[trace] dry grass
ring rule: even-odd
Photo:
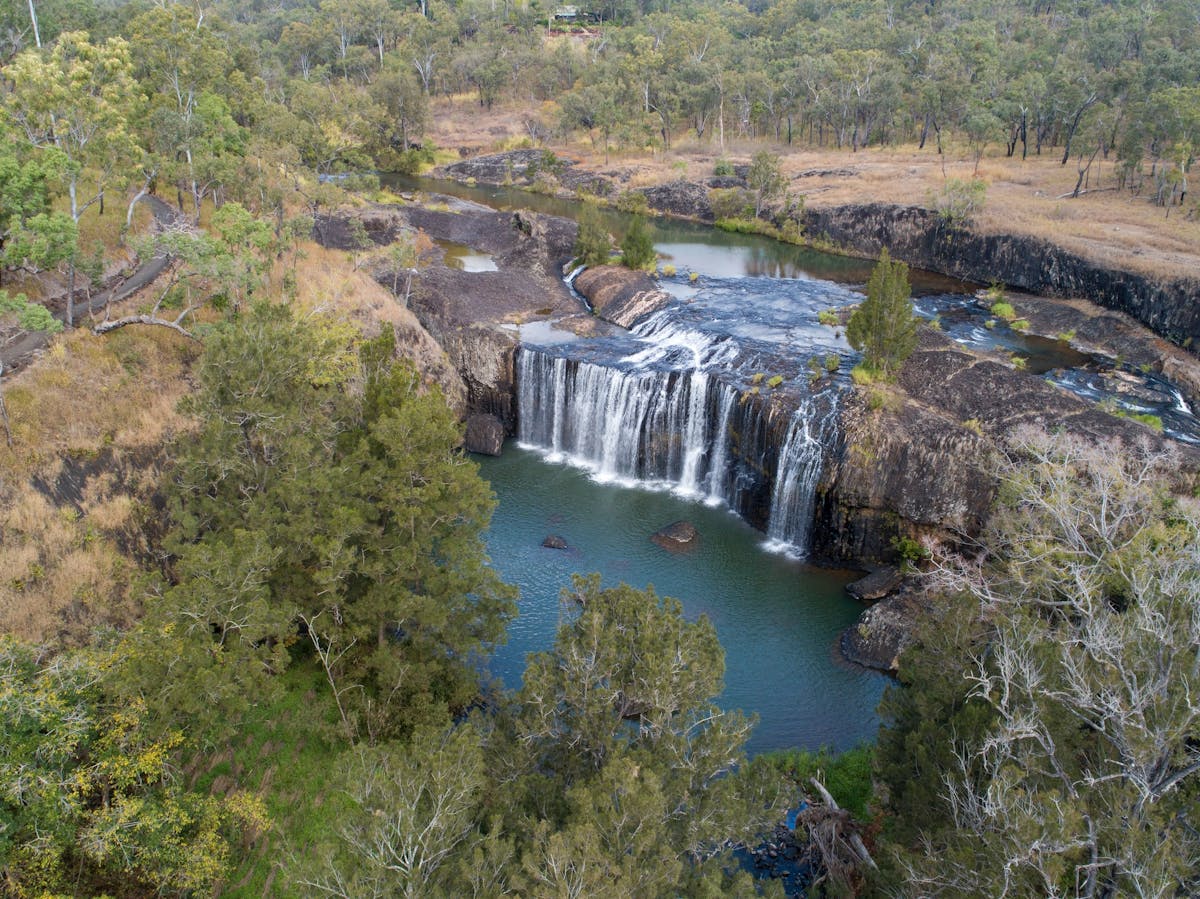
[[[58,506],[27,481],[11,491],[0,517],[3,536],[0,542],[0,629],[31,642],[79,645],[88,641],[98,626],[127,627],[138,611],[128,586],[135,567],[120,548],[135,528],[132,497],[104,493],[84,501],[82,515],[71,505]]]
[[[867,202],[927,206],[949,178],[982,178],[988,185],[985,205],[974,226],[987,233],[1008,233],[1043,238],[1100,263],[1160,277],[1197,277],[1200,273],[1200,216],[1190,221],[1178,207],[1168,210],[1152,205],[1146,197],[1106,189],[1116,186],[1114,162],[1097,159],[1090,172],[1089,193],[1076,198],[1059,198],[1073,190],[1078,174],[1074,159],[1061,166],[1052,149],[1041,157],[1006,159],[996,147],[981,160],[976,173],[973,156],[965,146],[948,145],[941,157],[931,145],[920,151],[913,147],[859,150],[813,149],[738,140],[728,134],[724,153],[713,140],[679,139],[671,151],[610,153],[609,161],[585,138],[549,147],[594,171],[615,172],[628,179],[627,186],[644,186],[683,177],[699,181],[711,176],[715,161],[722,155],[736,163],[747,163],[755,152],[766,148],[780,154],[793,191],[805,195],[807,204],[814,207]],[[522,136],[528,108],[515,104],[487,111],[462,100],[436,105],[430,137],[439,145],[489,152]],[[809,171],[851,169],[853,176],[798,176]],[[539,112],[548,121],[555,120],[552,107]]]
[[[465,389],[456,371],[443,350],[419,323],[415,315],[386,288],[377,282],[369,272],[384,262],[385,251],[358,256],[355,269],[355,256],[342,251],[328,249],[306,241],[302,247],[302,258],[297,260],[294,278],[296,286],[295,304],[304,314],[326,316],[335,321],[350,323],[358,332],[368,337],[376,336],[384,324],[394,327],[399,352],[413,361],[429,382],[438,384],[452,407],[461,410],[465,404]],[[280,262],[273,277],[274,283],[282,283],[284,270],[292,264],[286,260]],[[397,286],[402,294],[405,285],[401,280]]]
[[[184,373],[197,351],[197,345],[166,329],[130,327],[99,337],[84,328],[55,338],[42,360],[4,383],[5,397],[14,439],[13,448],[0,447],[0,470],[7,476],[31,474],[60,455],[91,456],[108,447],[124,449],[159,446],[186,423],[175,407],[185,391]]]
[[[4,382],[5,398],[13,431],[14,447],[0,446],[0,629],[31,641],[71,645],[86,642],[98,626],[126,627],[137,613],[137,602],[129,586],[137,568],[128,551],[142,543],[139,518],[157,478],[161,446],[189,424],[176,408],[187,387],[186,372],[197,347],[165,328],[126,328],[100,338],[83,329],[55,339],[49,351],[33,365]]]
[[[169,441],[193,425],[179,410],[179,401],[190,389],[188,373],[200,346],[165,328],[131,326],[99,337],[84,329],[55,337],[42,357],[2,383],[13,436],[12,448],[0,443],[0,629],[33,641],[68,645],[86,642],[100,626],[126,627],[138,614],[137,596],[131,585],[140,567],[131,554],[146,549],[142,525]],[[369,257],[362,256],[357,270],[348,254],[306,243],[295,265],[296,294],[291,300],[302,314],[325,319],[331,325],[373,336],[385,322],[395,327],[403,350],[416,359],[422,371],[433,372],[454,400],[456,376],[440,348],[418,325],[414,316],[368,274]],[[291,263],[287,258],[278,264],[271,284],[279,285]],[[132,310],[144,301],[133,297],[123,305]]]

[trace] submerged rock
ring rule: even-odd
[[[654,533],[650,538],[654,543],[665,549],[672,551],[678,551],[687,549],[694,545],[698,537],[698,530],[689,522],[682,520],[671,524]]]
[[[541,545],[546,548],[560,550],[564,550],[568,549],[568,543],[562,536],[556,535],[549,535],[544,538]]]

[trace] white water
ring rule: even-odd
[[[666,309],[652,316],[634,330],[637,346],[598,361],[561,355],[574,349],[523,347],[517,357],[519,442],[547,454],[549,459],[587,469],[598,481],[670,490],[685,496],[743,511],[751,492],[765,490],[762,479],[772,477],[769,538],[793,554],[803,555],[808,547],[816,484],[820,477],[824,446],[833,436],[837,406],[830,394],[821,401],[806,395],[795,412],[781,447],[771,447],[760,403],[748,403],[727,376],[740,350],[735,340],[679,325]]]
[[[825,448],[833,438],[836,427],[834,409],[819,410],[813,397],[808,397],[796,410],[780,453],[777,474],[774,482],[768,531],[769,545],[806,549],[810,545],[816,490],[822,471]]]

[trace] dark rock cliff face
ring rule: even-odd
[[[497,212],[470,202],[438,197],[449,209],[433,210],[415,206],[375,207],[348,215],[322,217],[314,227],[314,237],[326,246],[349,247],[356,232],[355,219],[373,242],[383,246],[395,240],[405,229],[418,228],[434,239],[452,241],[493,255],[498,271],[467,272],[436,263],[420,268],[411,281],[410,307],[422,325],[442,347],[465,387],[465,413],[496,416],[509,434],[515,430],[515,353],[519,340],[517,323],[584,311],[562,282],[561,267],[570,257],[577,226],[569,220],[533,214]],[[400,277],[383,263],[374,272],[377,281],[390,290],[408,283],[407,273]]]
[[[953,540],[957,534],[975,534],[981,528],[994,494],[994,484],[988,472],[989,442],[963,425],[919,403],[898,396],[895,407],[870,410],[864,396],[858,393],[846,399],[841,413],[841,440],[827,461],[818,489],[812,550],[815,558],[830,563],[859,565],[896,559],[895,541],[900,538]]]
[[[856,391],[842,406],[839,444],[830,452],[818,490],[813,552],[816,558],[832,563],[868,564],[895,560],[897,538],[928,538],[952,544],[980,533],[995,493],[995,455],[1018,439],[1023,428],[1060,429],[1093,441],[1163,444],[1161,436],[1133,421],[1116,418],[1038,378],[962,348],[934,330],[925,329],[917,350],[903,367],[895,385],[883,391],[881,407],[871,410],[867,391]],[[1181,447],[1181,463],[1190,470],[1200,465],[1200,452]]]
[[[708,189],[702,185],[684,180],[678,180],[671,183],[649,187],[637,188],[638,192],[646,196],[649,207],[663,214],[686,218],[695,218],[705,221],[712,221],[714,216],[709,197]]]
[[[896,257],[912,265],[983,283],[993,280],[1033,293],[1084,298],[1102,306],[1125,312],[1163,336],[1180,345],[1195,347],[1200,341],[1200,279],[1156,279],[1135,273],[1106,268],[1038,238],[980,234],[948,228],[934,213],[922,208],[867,204],[807,210],[805,218],[806,232],[860,252],[876,255],[885,247]]]

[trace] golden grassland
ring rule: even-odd
[[[810,208],[868,202],[929,206],[949,178],[979,178],[987,184],[986,202],[973,227],[981,231],[1039,237],[1104,265],[1161,277],[1200,277],[1200,217],[1194,200],[1187,209],[1155,207],[1146,196],[1117,190],[1116,162],[1098,158],[1092,166],[1085,195],[1069,198],[1079,176],[1075,158],[1060,166],[1061,149],[1050,148],[1040,157],[1005,159],[1002,147],[993,146],[976,167],[974,156],[965,145],[947,144],[942,156],[931,143],[919,151],[915,146],[858,150],[815,149],[764,142],[727,139],[724,154],[713,140],[679,139],[669,151],[610,152],[608,160],[582,135],[572,142],[548,144],[548,149],[579,162],[583,167],[620,176],[627,187],[647,186],[680,178],[701,181],[711,176],[718,157],[742,164],[763,148],[778,153],[791,191],[803,195]],[[429,137],[439,146],[489,153],[517,146],[528,139],[524,121],[531,115],[528,105],[510,104],[487,111],[465,95],[434,105]],[[536,114],[549,123],[558,117],[554,104],[546,104]],[[825,176],[807,173],[844,169],[854,174]]]
[[[137,570],[131,556],[142,547],[142,516],[149,514],[148,500],[162,462],[162,446],[189,425],[176,406],[186,390],[186,371],[197,350],[188,340],[163,328],[128,328],[100,338],[83,329],[57,337],[40,360],[5,383],[5,397],[14,445],[0,447],[0,627],[27,640],[73,645],[85,642],[99,625],[126,626],[138,610],[129,585]]]
[[[195,425],[178,407],[191,387],[189,373],[201,346],[166,328],[134,325],[98,337],[84,327],[53,338],[47,351],[28,367],[2,381],[13,441],[9,447],[0,435],[0,630],[31,641],[78,646],[91,638],[99,626],[125,627],[139,614],[138,556],[146,552],[145,527],[157,513],[150,502],[168,456],[168,445]],[[278,298],[288,269],[296,286],[289,300],[300,314],[345,326],[348,334],[375,335],[385,323],[393,325],[422,370],[454,374],[440,349],[414,319],[366,270],[371,260],[305,243],[294,259],[288,254],[277,263],[269,291]],[[113,315],[145,310],[157,295],[153,284]]]

